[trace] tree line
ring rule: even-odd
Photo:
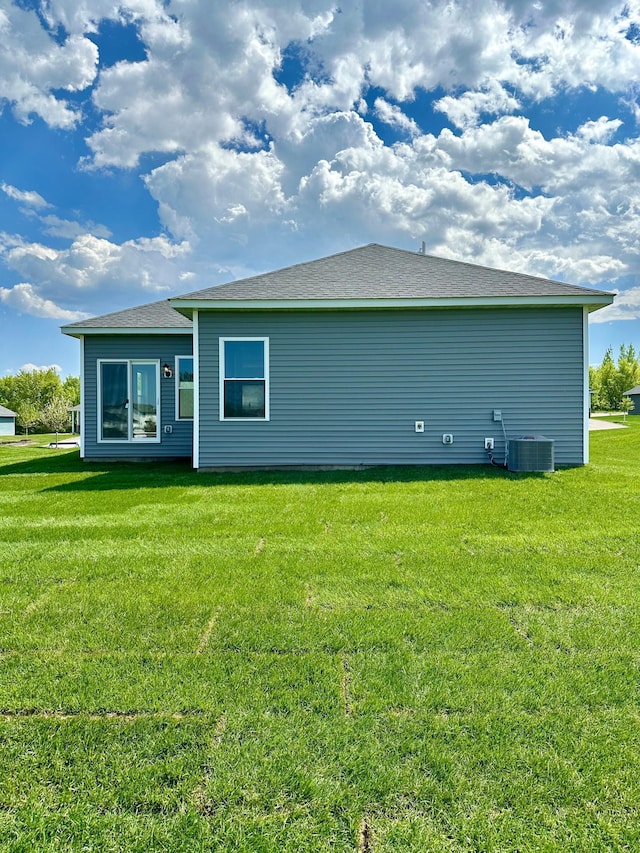
[[[603,411],[629,411],[630,400],[624,393],[640,385],[640,361],[632,344],[620,346],[617,364],[614,358],[612,348],[608,349],[600,366],[589,368],[589,380],[591,392],[592,409]]]
[[[69,408],[80,403],[80,377],[68,376],[63,382],[54,368],[31,370],[22,369],[15,375],[11,375],[0,378],[0,404],[15,412],[18,428],[27,435],[31,432],[64,432],[69,429],[71,419]]]

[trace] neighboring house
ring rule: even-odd
[[[610,293],[372,244],[332,256],[63,327],[64,333],[80,338],[82,395],[81,452],[86,460],[190,457],[197,469],[487,462],[485,438],[494,438],[496,457],[505,452],[505,436],[540,433],[554,440],[556,464],[582,464],[588,461],[588,313],[613,302]]]
[[[69,410],[71,418],[71,430],[72,434],[79,434],[80,430],[80,418],[81,406],[79,405],[69,407]]]
[[[637,386],[627,391],[623,392],[624,396],[628,396],[634,404],[632,409],[630,410],[629,414],[634,415],[640,415],[640,386]]]
[[[15,436],[15,423],[18,414],[1,405],[0,406],[0,436]]]

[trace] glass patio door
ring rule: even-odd
[[[152,363],[131,363],[131,413],[133,438],[152,439],[157,438],[157,388],[156,365]]]
[[[99,366],[99,441],[158,441],[158,426],[159,400],[159,361],[144,361],[125,360],[121,361],[100,361]]]

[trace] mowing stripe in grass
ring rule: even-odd
[[[224,712],[217,722],[215,727],[213,736],[212,741],[212,746],[218,746],[220,743],[225,730],[227,725],[227,716]]]
[[[499,607],[498,609],[505,613],[511,626],[516,634],[526,642],[529,647],[533,647],[533,640],[525,629],[514,616],[512,607],[507,608],[507,609]]]
[[[206,817],[214,813],[206,794],[208,783],[210,782],[212,774],[212,769],[207,762],[204,767],[204,773],[202,781],[193,791],[193,801],[197,812]],[[210,751],[213,752],[220,744],[227,725],[227,716],[224,712],[216,723],[210,743]]]
[[[351,695],[351,672],[349,662],[346,655],[342,654],[340,658],[341,678],[340,691],[342,699],[344,713],[347,717],[351,715],[353,710]]]
[[[177,721],[187,718],[198,718],[204,716],[206,712],[201,710],[194,710],[186,712],[173,712],[165,711],[151,712],[127,710],[112,710],[96,712],[29,709],[6,710],[0,710],[0,719],[4,721],[19,719],[51,720],[60,721],[72,720],[91,721],[115,720],[122,721],[134,721],[143,719],[160,720],[172,720]]]
[[[308,609],[313,608],[315,604],[316,594],[314,589],[311,584],[307,583],[305,586],[305,591],[306,595],[305,602],[305,607]]]
[[[211,634],[220,615],[220,609],[216,609],[206,625],[196,650],[196,655],[201,655],[205,649],[209,641]]]
[[[372,853],[373,849],[373,842],[371,830],[367,816],[364,816],[359,827],[358,834],[358,853]]]
[[[53,584],[28,604],[23,611],[23,618],[27,618],[33,614],[46,604],[54,593],[76,582],[76,578],[69,578],[53,582]]]

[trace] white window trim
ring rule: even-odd
[[[269,350],[269,338],[257,336],[228,336],[219,338],[219,421],[242,423],[263,423],[270,421],[270,377]],[[238,342],[236,341],[262,342],[264,347],[264,376],[258,377],[242,377],[250,381],[265,381],[265,416],[261,418],[229,418],[224,416],[224,391],[225,371],[225,342]]]
[[[97,360],[97,374],[96,378],[97,392],[97,444],[114,444],[118,445],[129,444],[159,444],[161,440],[161,411],[160,380],[160,359],[133,358],[110,358]],[[131,364],[152,364],[156,366],[156,415],[157,421],[156,438],[134,438],[132,434],[131,415],[128,416],[128,429],[129,437],[125,439],[102,439],[102,393],[101,366],[105,363],[127,363],[127,399],[131,402]]]
[[[180,362],[181,359],[191,359],[193,363],[194,377],[194,408],[195,406],[195,359],[193,355],[189,354],[175,355],[174,375],[175,381],[175,420],[180,421],[193,422],[194,417],[181,417],[179,411]]]

